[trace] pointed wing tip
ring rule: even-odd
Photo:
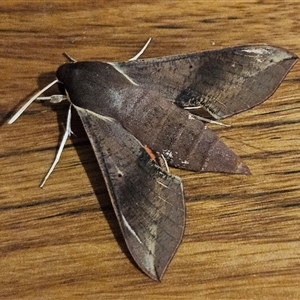
[[[290,54],[290,59],[297,61],[299,58],[295,53],[289,52]]]
[[[290,68],[296,63],[299,58],[296,54],[290,51],[283,48],[276,47],[272,47],[275,49],[274,52],[274,56],[278,58],[279,61],[286,61],[286,60],[290,61],[291,66],[290,67]]]
[[[240,162],[236,169],[236,173],[238,174],[251,175],[251,171],[250,170],[246,164],[242,162]]]
[[[153,268],[153,272],[149,272],[149,269],[148,272],[145,272],[145,270],[143,270],[147,276],[153,280],[158,281],[156,282],[161,282],[165,272],[166,268],[165,269],[159,272],[158,270],[154,269]]]
[[[286,57],[282,60],[286,60],[290,61],[290,66],[291,64],[290,68],[292,68],[293,65],[298,61],[299,57],[294,53],[286,50],[285,53],[286,51]]]
[[[160,274],[154,273],[156,274],[146,274],[147,276],[151,278],[151,279],[160,283],[162,279],[163,275],[164,274]]]
[[[288,50],[281,48],[282,51],[286,53],[288,59],[297,60],[298,60],[299,57],[294,53]]]

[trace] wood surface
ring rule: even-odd
[[[253,1],[66,1],[21,1],[13,0],[0,3],[0,76],[1,80],[0,121],[0,299],[260,299],[300,299],[300,122],[300,63],[296,64],[275,94],[260,106],[225,120],[232,127],[210,126],[250,167],[253,176],[244,176],[221,174],[201,174],[174,169],[170,172],[181,177],[184,183],[187,211],[186,231],[182,242],[161,283],[154,282],[138,270],[132,261],[121,235],[104,182],[93,153],[78,117],[74,114],[72,126],[74,134],[68,142],[58,165],[43,189],[38,187],[53,159],[63,132],[67,111],[67,104],[33,103],[13,125],[7,125],[8,119],[27,98],[54,79],[56,68],[67,60],[61,55],[65,51],[78,60],[100,59],[104,61],[123,61],[135,55],[149,37],[153,38],[143,58],[180,54],[237,45],[259,43],[281,46],[300,55],[300,0]],[[48,94],[59,92],[56,86]]]

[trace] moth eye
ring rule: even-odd
[[[118,175],[119,178],[123,177],[123,174],[120,170],[117,175]]]

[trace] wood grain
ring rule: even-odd
[[[295,0],[279,1],[135,1],[27,1],[15,0],[0,4],[1,31],[0,48],[1,69],[0,134],[1,141],[0,152],[0,299],[289,299],[300,299],[300,190],[299,186],[300,164],[300,64],[296,65],[275,94],[261,106],[225,120],[231,127],[210,126],[251,168],[253,176],[238,176],[222,174],[202,174],[172,169],[172,173],[182,177],[187,201],[187,224],[184,239],[162,282],[154,282],[142,274],[134,265],[126,248],[116,221],[104,183],[89,143],[78,118],[74,116],[72,128],[75,134],[68,142],[58,166],[42,190],[38,186],[53,159],[63,131],[67,109],[64,104],[55,106],[47,104],[34,103],[14,125],[7,125],[8,118],[30,95],[54,79],[57,67],[65,61],[62,52],[67,52],[76,59],[126,60],[134,55],[149,37],[153,39],[144,57],[151,57],[192,52],[242,44],[263,43],[281,46],[299,55],[300,51],[300,2]],[[49,94],[57,92],[55,87]]]

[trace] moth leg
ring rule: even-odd
[[[43,187],[45,183],[55,168],[60,158],[64,147],[68,138],[71,134],[72,133],[71,128],[71,111],[72,105],[70,105],[68,112],[67,118],[66,127],[63,137],[58,150],[56,154],[55,158],[49,170],[45,176],[41,184],[40,183],[40,187]]]
[[[169,173],[169,167],[166,159],[164,155],[163,154],[159,154],[159,166],[165,171]]]
[[[230,127],[230,125],[223,123],[219,121],[213,120],[203,117],[199,116],[200,115],[191,114],[190,116],[193,118],[195,118],[207,123],[214,124],[227,127]],[[184,107],[185,110],[190,110],[197,109],[197,107]]]
[[[150,158],[165,171],[169,173],[169,167],[166,159],[163,154],[162,154],[158,152],[153,152],[146,144],[144,147],[145,151],[149,154]]]
[[[65,51],[63,54],[68,60],[69,58],[69,61],[74,63],[78,61],[76,60],[67,53]]]
[[[129,60],[129,61],[133,61],[138,59],[144,52],[148,46],[151,40],[151,38],[149,38],[146,43],[143,47],[135,56],[130,59]]]
[[[43,101],[50,101],[50,103],[54,103],[55,104],[68,99],[66,95],[61,95],[57,94],[59,95],[53,95],[49,96],[41,97],[36,98],[36,100]]]

